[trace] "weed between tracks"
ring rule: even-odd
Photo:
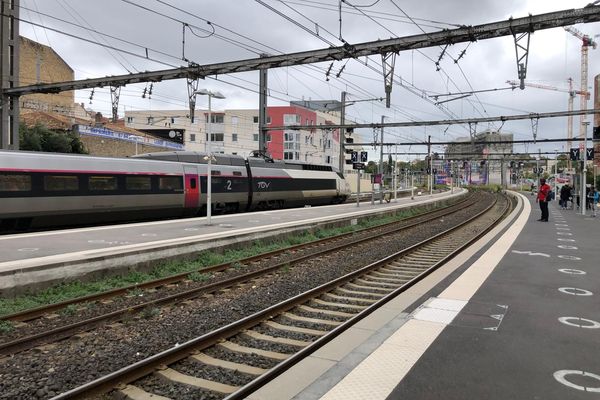
[[[88,282],[69,282],[34,293],[11,298],[0,299],[0,316],[11,314],[25,310],[114,289],[141,283],[178,274],[189,272],[188,279],[197,282],[201,282],[208,279],[210,275],[202,273],[202,269],[209,266],[233,261],[233,267],[239,269],[244,266],[236,260],[279,249],[345,233],[404,219],[432,209],[423,207],[400,210],[396,216],[376,217],[365,219],[356,225],[329,229],[319,229],[294,236],[283,238],[275,242],[267,243],[256,241],[242,249],[231,249],[220,253],[212,251],[205,251],[198,254],[196,259],[191,261],[173,261],[162,264],[147,272],[133,271],[125,275],[110,277]],[[0,333],[8,332],[14,327],[8,322],[0,320]],[[141,294],[134,289],[129,291],[128,295],[133,296]],[[72,312],[69,305],[63,312]],[[443,202],[440,206],[447,205]]]

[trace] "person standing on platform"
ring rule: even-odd
[[[564,185],[563,185],[560,191],[560,193],[561,205],[562,209],[567,209],[569,201],[571,201],[571,195],[572,197],[570,185],[566,184]]]
[[[547,196],[551,190],[550,186],[546,184],[546,179],[541,177],[540,182],[539,190],[536,198],[536,202],[538,202],[540,206],[541,212],[541,217],[538,221],[548,222],[549,215],[548,206]]]

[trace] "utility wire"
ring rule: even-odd
[[[39,14],[76,27],[122,42],[142,49],[147,50],[172,58],[179,60],[180,58],[158,50],[154,49],[120,38],[92,29],[83,26],[75,23],[40,12]],[[134,53],[127,50],[118,48],[109,44],[104,44],[94,40],[82,38],[82,37],[54,28],[46,27],[44,28],[71,37],[109,49],[152,61],[176,68],[178,67],[171,64]],[[39,24],[19,18],[15,18],[20,21],[35,26],[43,26]],[[21,8],[25,8],[22,5]]]
[[[88,22],[72,7],[67,3],[59,0],[58,3],[75,21],[79,20],[88,25],[88,28],[83,28],[89,30],[91,37],[99,41],[103,40],[105,44],[108,44],[108,41],[104,40],[102,35],[96,33],[89,22]],[[133,72],[126,66],[123,63],[116,55],[120,56],[123,61],[129,63],[130,67],[137,72],[140,72],[129,61],[118,52],[114,52],[106,48],[104,48],[107,53],[125,69],[129,73]],[[68,9],[70,8],[76,15],[72,15],[74,14]],[[72,23],[69,21],[63,21],[66,23]]]

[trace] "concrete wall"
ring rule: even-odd
[[[119,157],[125,157],[138,154],[162,151],[168,151],[165,148],[140,144],[137,144],[137,153],[136,152],[136,144],[121,140],[91,136],[81,135],[79,137],[90,154],[96,156]]]

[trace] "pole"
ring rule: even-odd
[[[397,145],[395,145],[395,159],[393,171],[394,183],[394,200],[396,203],[397,199],[397,170],[398,162],[397,160],[398,156],[397,149]]]
[[[555,149],[555,156],[554,175],[554,187],[555,197],[557,194],[557,168],[558,160],[557,149]]]
[[[359,207],[360,205],[360,181],[361,169],[357,170],[357,202],[356,206]]]
[[[451,159],[450,164],[450,178],[451,194],[455,193],[454,192],[453,178],[454,178],[453,162]]]
[[[380,137],[381,137],[380,158],[379,168],[380,178],[380,204],[384,203],[383,202],[383,181],[384,183],[383,174],[384,176],[383,167],[383,153],[384,133],[384,129],[383,125],[385,116],[383,114],[381,117],[381,124],[382,122]]]
[[[414,175],[412,171],[411,172],[411,200],[414,200]]]
[[[339,171],[342,175],[344,173],[345,157],[345,150],[344,146],[345,136],[345,128],[340,128],[339,140],[340,144],[339,159]],[[344,90],[341,94],[341,100],[340,121],[340,125],[345,125],[345,110],[346,94],[347,94]],[[360,176],[360,171],[359,174]]]
[[[429,134],[428,139],[427,148],[429,163],[429,168],[428,183],[429,187],[430,195],[431,196],[433,192],[433,185],[432,181],[433,171],[433,164],[431,154],[431,137]]]
[[[259,71],[259,149],[260,153],[266,155],[267,153],[267,137],[268,133],[267,129],[267,112],[268,90],[268,69],[262,67]],[[268,54],[264,53],[260,55],[261,58],[268,57]]]
[[[587,162],[587,127],[590,123],[587,121],[583,121],[583,149],[580,153],[582,160],[581,182],[581,194],[580,201],[581,215],[584,216],[586,215],[587,198],[586,197],[586,184]]]
[[[207,173],[207,225],[211,225],[212,201],[212,189],[211,185],[212,177],[212,154],[211,143],[212,125],[211,102],[212,94],[208,92],[208,127],[207,150],[208,154]]]

